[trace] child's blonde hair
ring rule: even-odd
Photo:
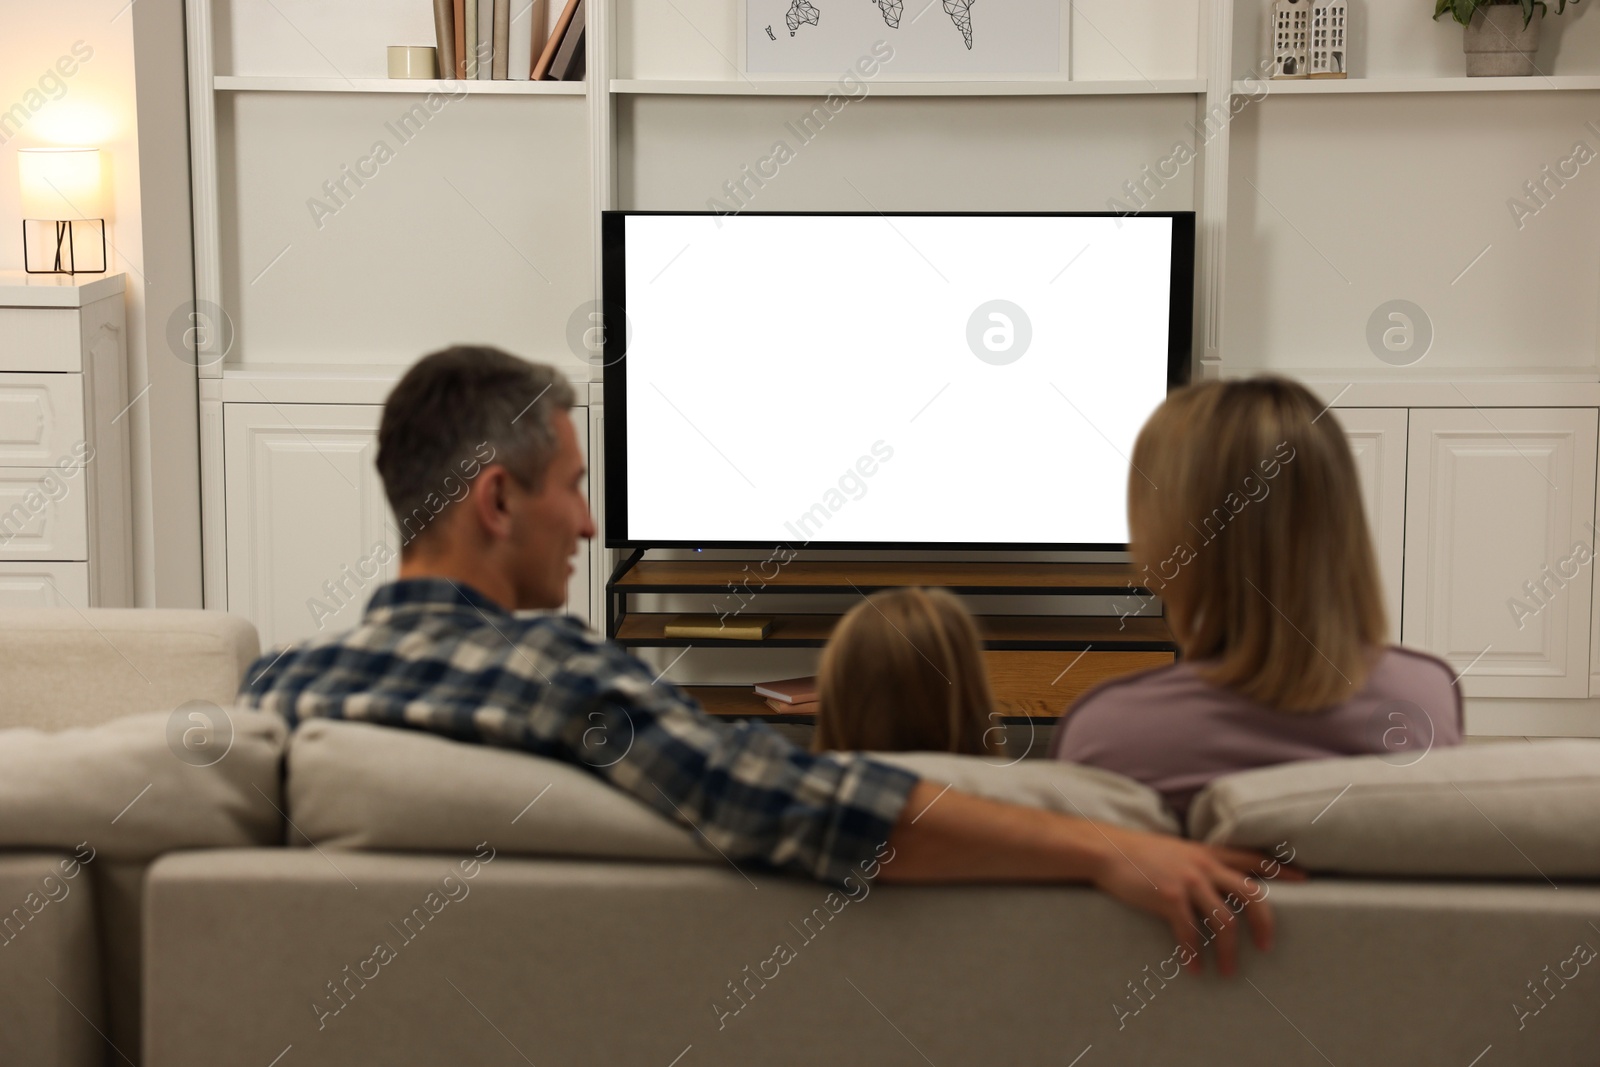
[[[981,653],[982,641],[971,615],[955,596],[942,590],[913,588],[878,592],[851,610],[839,623],[822,654],[818,677],[818,712],[813,750],[936,751],[979,755],[1003,753],[1003,732],[993,714],[993,701]]]

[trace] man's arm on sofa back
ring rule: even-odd
[[[1237,966],[1238,914],[1245,915],[1258,949],[1269,950],[1275,926],[1261,883],[1249,881],[1242,872],[1259,872],[1266,859],[1253,853],[1201,845],[1179,838],[1118,828],[1047,811],[1007,804],[972,796],[922,781],[914,788],[890,838],[891,856],[882,863],[883,881],[906,883],[1089,883],[1133,907],[1147,911],[1167,921],[1193,972],[1201,970],[1201,945],[1214,938],[1220,972],[1231,975]],[[1277,876],[1298,880],[1304,876],[1280,865]]]

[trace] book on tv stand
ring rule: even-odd
[[[761,616],[744,616],[733,618],[723,618],[713,614],[680,614],[665,623],[662,635],[667,638],[690,638],[753,641],[763,640],[767,636],[773,621],[771,617]]]

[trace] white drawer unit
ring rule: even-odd
[[[127,381],[125,351],[125,278],[122,274],[66,276],[0,272],[0,608],[52,606],[130,606],[133,602]]]
[[[75,306],[33,304],[20,306],[0,306],[0,365],[9,371],[80,372],[84,369],[81,355],[85,342],[81,318]],[[49,280],[57,276],[23,276],[24,286],[30,291],[53,283]],[[17,288],[10,282],[17,272],[0,272],[8,288]],[[35,294],[28,292],[21,299],[30,298]]]
[[[84,419],[83,375],[74,373],[0,373],[0,467],[54,467],[64,461],[75,467],[82,466],[87,450]]]
[[[89,601],[89,565],[84,562],[0,562],[0,610],[86,606]]]
[[[51,468],[0,468],[0,559],[22,561],[88,561],[88,526],[84,471],[81,467],[62,470]]]

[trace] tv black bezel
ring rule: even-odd
[[[1126,551],[1127,543],[919,542],[809,540],[805,542],[644,540],[625,536],[628,520],[627,495],[627,432],[626,329],[612,329],[610,319],[613,309],[626,314],[625,220],[631,216],[717,216],[717,211],[609,210],[602,212],[603,399],[605,411],[604,454],[605,548],[610,549],[672,548],[761,550],[783,545],[824,550],[1007,551]],[[1168,374],[1168,392],[1190,382],[1193,355],[1196,212],[1137,212],[1138,217],[1173,219],[1172,264],[1170,279]],[[752,216],[882,217],[1121,218],[1128,214],[1110,211],[1014,212],[956,211],[935,212],[815,211],[740,212]]]

